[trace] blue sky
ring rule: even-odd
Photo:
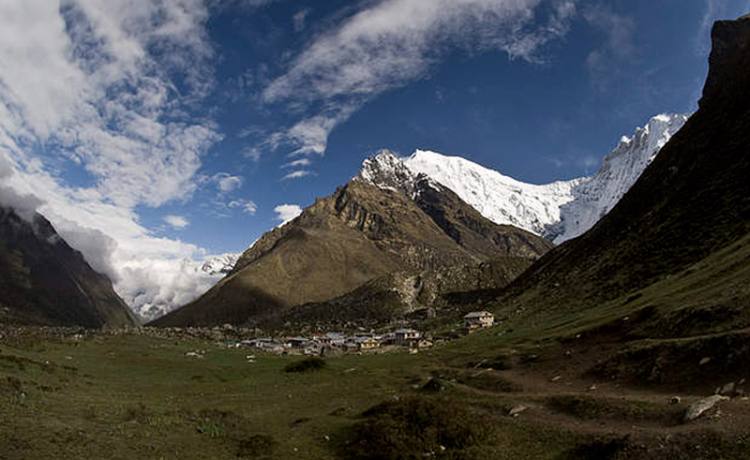
[[[110,275],[129,304],[184,304],[216,280],[197,277],[188,261],[219,253],[241,251],[295,209],[328,194],[355,174],[364,158],[384,147],[406,155],[419,148],[462,156],[526,182],[541,183],[591,174],[617,141],[660,112],[693,112],[706,74],[710,25],[715,18],[733,18],[750,11],[749,0],[61,0],[10,0],[0,5],[0,154],[13,173],[0,178],[37,207],[95,268]]]
[[[184,205],[176,204],[166,209],[189,218],[191,225],[176,234],[216,251],[238,251],[275,223],[274,207],[280,203],[310,204],[316,196],[325,196],[355,173],[364,157],[385,146],[405,155],[420,147],[465,157],[525,181],[539,183],[591,174],[618,139],[660,112],[692,112],[705,76],[708,32],[704,23],[709,6],[706,2],[677,0],[580,2],[566,34],[535,51],[532,62],[519,56],[511,59],[505,51],[492,49],[468,50],[448,43],[443,55],[423,76],[401,83],[375,96],[331,132],[325,155],[289,156],[294,147],[260,148],[260,160],[254,161],[241,153],[258,145],[277,125],[288,125],[317,113],[258,101],[265,85],[289,69],[287,62],[306,48],[315,37],[346,20],[357,9],[340,10],[352,2],[278,2],[254,9],[228,8],[209,21],[209,33],[220,51],[217,118],[225,138],[212,149],[204,169],[209,172],[229,171],[245,179],[238,194],[258,204],[256,214],[214,219],[194,203],[201,200],[201,193]],[[726,6],[715,11],[730,17],[743,12],[743,1]],[[311,166],[297,169],[282,167],[294,159],[310,159]],[[310,171],[312,175],[288,181],[281,179],[292,170]],[[165,208],[143,213],[156,223]],[[294,16],[304,15],[304,26],[294,27]],[[590,63],[592,52],[602,57],[599,65]],[[306,91],[303,84],[294,90]]]

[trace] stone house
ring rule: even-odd
[[[464,317],[464,325],[467,329],[471,330],[484,328],[491,327],[494,323],[494,315],[487,311],[476,311],[468,313]]]
[[[420,339],[421,335],[419,331],[413,329],[407,328],[403,328],[395,331],[394,334],[394,340],[395,344],[403,346],[408,346]]]

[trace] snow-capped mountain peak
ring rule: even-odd
[[[513,225],[541,235],[547,226],[559,221],[559,206],[571,199],[571,189],[578,181],[558,182],[544,186],[525,183],[460,157],[443,155],[432,151],[419,150],[402,161],[414,174],[423,174],[454,191],[462,199],[489,219],[497,223]]]
[[[416,179],[429,178],[434,186],[442,185],[452,190],[463,200],[495,223],[512,225],[546,237],[557,243],[576,237],[590,228],[619,201],[661,149],[684,124],[688,116],[675,114],[663,114],[653,117],[644,127],[636,129],[632,136],[623,136],[613,151],[605,157],[599,171],[593,176],[539,185],[525,183],[458,156],[449,156],[426,150],[417,150],[410,157],[400,158],[386,149],[364,161],[358,179],[367,181],[382,188],[402,191],[414,197]]]
[[[364,160],[358,178],[384,189],[403,191],[410,195],[413,190],[413,185],[417,176],[406,166],[402,160],[389,150],[384,149],[380,151],[375,155]]]
[[[200,270],[205,273],[211,275],[225,275],[231,272],[237,261],[240,255],[241,254],[230,253],[226,253],[215,256],[211,256],[205,259],[201,265]]]

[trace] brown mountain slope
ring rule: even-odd
[[[289,323],[292,329],[300,329],[307,325],[320,324],[329,328],[339,328],[348,324],[381,324],[395,319],[404,318],[411,313],[431,307],[439,316],[444,313],[441,309],[444,303],[440,301],[440,297],[450,293],[500,287],[506,286],[533,263],[533,259],[518,257],[506,257],[476,264],[446,267],[418,272],[401,271],[390,273],[370,281],[350,292],[328,301],[303,305],[285,312],[277,317],[269,318],[267,324],[277,327]]]
[[[750,17],[734,21],[720,21],[714,27],[710,70],[699,109],[673,138],[616,207],[586,234],[551,251],[509,287],[493,305],[504,316],[516,318],[528,324],[550,328],[562,325],[592,321],[592,315],[618,315],[646,306],[667,311],[688,307],[711,308],[740,304],[750,299],[750,294],[733,284],[721,287],[722,279],[734,280],[736,274],[748,275],[736,258],[746,253],[743,244],[750,229],[750,70]],[[731,316],[737,325],[746,324],[750,314],[746,308]],[[732,252],[733,257],[715,257],[722,249],[732,244],[739,245]],[[682,295],[662,296],[660,292],[678,292]],[[713,292],[713,301],[704,297],[704,292]],[[702,303],[690,303],[690,297],[703,299]]]
[[[72,249],[56,232],[50,223],[39,214],[34,214],[32,222],[27,222],[10,209],[0,207],[0,321],[5,323],[95,327],[109,326],[116,327],[136,324],[135,318],[127,306],[114,291],[109,279],[91,268],[80,253]]]
[[[420,191],[415,199],[403,191],[375,185],[368,180],[356,178],[329,197],[317,201],[294,220],[266,234],[242,255],[232,273],[198,300],[155,321],[155,325],[218,324],[225,322],[239,323],[277,313],[281,310],[304,303],[325,301],[345,294],[373,279],[397,271],[419,271],[451,266],[473,264],[499,257],[538,257],[551,247],[550,243],[530,233],[509,226],[499,226],[486,219],[448,190],[423,181],[415,185]]]

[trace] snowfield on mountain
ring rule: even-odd
[[[672,114],[662,114],[654,117],[642,128],[637,128],[632,136],[622,138],[614,150],[606,156],[599,171],[592,176],[540,185],[525,183],[460,157],[447,155],[425,150],[418,150],[408,157],[402,159],[403,165],[415,175],[422,174],[449,188],[488,219],[496,223],[516,226],[545,237],[558,244],[581,235],[590,228],[604,215],[612,209],[656,156],[660,150],[688,119],[688,115]],[[396,174],[388,183],[388,187],[395,187],[394,183],[406,177],[401,167],[390,165],[389,169]]]

